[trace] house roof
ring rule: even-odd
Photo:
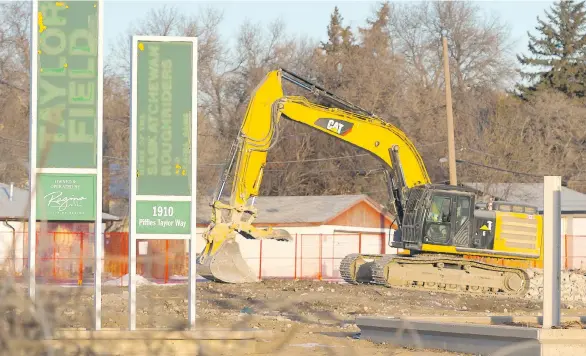
[[[262,196],[256,198],[254,205],[258,210],[258,216],[253,222],[257,224],[288,224],[311,223],[325,224],[350,208],[363,201],[370,205],[375,209],[383,213],[383,206],[365,195],[332,195],[330,196]],[[211,208],[208,201],[199,201],[197,211],[197,224],[208,224],[211,216]],[[387,216],[392,220],[390,214],[386,213]]]
[[[462,183],[465,185],[496,197],[500,200],[530,204],[536,206],[540,212],[543,212],[544,200],[544,193],[543,195],[544,183]],[[561,207],[562,213],[586,213],[586,194],[581,193],[566,187],[562,187],[561,192]]]
[[[8,184],[0,183],[0,219],[28,219],[29,191],[16,187],[13,188],[13,199],[10,201],[10,185]],[[102,221],[116,221],[121,219],[116,216],[103,212],[102,217]]]

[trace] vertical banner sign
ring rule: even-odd
[[[103,242],[101,234],[102,176],[102,84],[103,72],[102,49],[102,1],[56,1],[32,0],[31,62],[30,185],[29,256],[35,256],[35,244],[36,220],[57,221],[95,222],[96,264],[95,268],[96,290],[96,328],[100,327],[100,304],[101,254]],[[29,258],[30,295],[34,297],[35,258]]]
[[[135,297],[136,239],[189,239],[190,253],[190,280],[189,311],[190,326],[194,324],[195,306],[195,258],[196,157],[197,119],[197,88],[197,37],[168,37],[132,36],[132,100],[130,161],[131,209],[129,249],[129,292],[130,330],[135,328],[136,301]]]

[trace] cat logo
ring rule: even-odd
[[[319,118],[314,124],[318,126],[324,128],[337,134],[341,136],[348,134],[353,126],[353,123],[342,120],[323,118]]]

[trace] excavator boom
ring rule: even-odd
[[[251,224],[256,216],[256,210],[248,199],[257,197],[268,151],[277,131],[273,119],[272,104],[284,95],[276,72],[270,72],[253,93],[238,136],[230,154],[231,159],[224,171],[216,198],[212,204],[212,215],[211,222],[203,235],[206,245],[197,260],[198,274],[207,279],[218,282],[235,283],[254,282],[256,278],[242,257],[238,244],[235,240],[237,234],[251,239],[272,238],[289,241],[291,237],[285,230],[257,229]],[[236,170],[229,203],[224,203],[220,200],[231,170]]]
[[[396,211],[402,212],[406,190],[415,186],[429,184],[430,180],[421,157],[408,137],[398,128],[363,109],[340,98],[320,87],[286,70],[280,69],[268,73],[253,93],[236,142],[231,153],[232,158],[222,177],[219,191],[212,205],[212,220],[204,235],[206,245],[198,259],[198,273],[207,279],[232,283],[249,282],[257,280],[242,257],[235,239],[237,234],[249,239],[274,239],[288,241],[292,238],[285,230],[260,229],[251,225],[257,213],[253,205],[254,199],[258,195],[269,148],[278,140],[278,123],[283,117],[306,125],[347,142],[370,153],[392,169],[390,183]],[[315,104],[301,96],[284,96],[282,83],[284,79],[304,89],[331,105],[327,106]],[[220,199],[231,170],[235,171],[229,203],[223,203]],[[401,161],[398,160],[397,151],[401,151]]]

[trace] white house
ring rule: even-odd
[[[258,210],[258,216],[253,225],[259,227],[269,227],[287,230],[295,239],[291,242],[248,240],[238,236],[237,240],[243,256],[251,268],[259,277],[339,279],[339,263],[344,256],[351,253],[395,253],[396,249],[388,247],[389,236],[394,217],[384,211],[383,206],[365,195],[337,195],[335,196],[263,196],[256,199],[255,205]],[[201,235],[210,222],[211,208],[204,203],[199,203],[197,212],[198,236],[197,246],[199,251],[206,244]]]

